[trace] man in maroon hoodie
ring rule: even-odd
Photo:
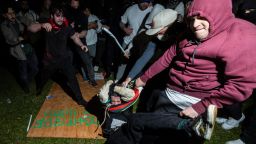
[[[165,90],[157,90],[151,95],[155,104],[150,106],[154,109],[154,113],[139,113],[132,115],[128,122],[120,127],[117,131],[111,135],[107,142],[112,144],[121,142],[126,143],[140,143],[145,133],[155,132],[154,135],[160,131],[169,129],[184,130],[190,134],[195,134],[205,139],[210,139],[213,129],[214,123],[216,116],[216,107],[220,107],[245,100],[251,95],[253,89],[256,88],[256,60],[255,58],[256,52],[255,48],[256,44],[256,27],[252,24],[243,20],[235,18],[232,12],[232,7],[231,0],[223,0],[220,2],[217,0],[194,0],[188,4],[186,17],[190,30],[180,39],[176,45],[172,45],[141,77],[136,80],[136,86],[144,86],[149,79],[165,69],[169,67],[169,74],[167,86]],[[206,112],[206,117],[203,116]]]

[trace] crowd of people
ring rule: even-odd
[[[238,126],[243,121],[247,120],[248,124],[243,129],[240,139],[227,142],[227,144],[233,144],[256,143],[254,138],[256,128],[255,123],[255,104],[251,114],[247,115],[242,110],[243,102],[253,96],[253,91],[256,87],[256,62],[254,49],[256,45],[256,3],[252,0],[224,0],[220,2],[216,0],[122,0],[105,0],[98,4],[98,12],[87,0],[70,0],[66,1],[52,0],[42,0],[42,9],[35,11],[30,8],[29,0],[9,1],[2,4],[1,13],[3,17],[1,21],[1,32],[9,51],[12,62],[17,72],[17,80],[25,93],[30,93],[30,84],[32,80],[36,79],[36,93],[40,95],[47,81],[54,76],[65,76],[60,79],[71,91],[75,101],[86,108],[88,103],[83,97],[76,76],[80,72],[84,78],[93,88],[98,86],[94,73],[100,69],[104,72],[106,80],[111,78],[123,87],[127,87],[131,81],[135,81],[135,87],[145,87],[141,93],[137,112],[130,115],[126,122],[116,128],[108,135],[106,143],[117,144],[158,143],[163,132],[170,133],[170,131],[181,132],[184,137],[188,139],[196,137],[202,141],[210,140],[216,122],[221,124],[222,128],[228,130]],[[115,40],[102,31],[102,28],[107,29],[113,33],[121,44],[120,48]],[[120,97],[111,97],[114,106],[123,103]]]

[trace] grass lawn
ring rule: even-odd
[[[36,96],[34,83],[32,83],[32,89],[30,94],[25,94],[16,82],[13,76],[4,68],[0,67],[0,117],[1,117],[0,121],[1,125],[0,130],[0,143],[3,144],[103,144],[105,140],[81,139],[77,139],[55,138],[26,138],[27,132],[26,131],[30,115],[31,113],[33,116],[33,121],[36,116],[41,106],[44,101],[45,97],[50,89],[52,83],[50,80],[47,85],[41,96]],[[212,137],[211,141],[207,141],[206,144],[224,144],[228,140],[239,138],[240,128],[236,128],[232,130],[228,131],[222,130],[218,124]],[[10,99],[11,103],[8,103],[8,99]]]

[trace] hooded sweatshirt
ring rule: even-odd
[[[249,97],[256,86],[256,26],[243,20],[235,18],[232,12],[232,5],[230,0],[208,0],[193,0],[188,9],[187,17],[199,16],[204,18],[209,22],[210,26],[209,36],[201,41],[196,41],[194,36],[187,35],[179,41],[177,45],[173,45],[165,52],[163,56],[159,59],[140,77],[143,82],[145,82],[166,68],[170,68],[169,73],[169,80],[167,84],[169,88],[188,95],[201,99],[201,101],[192,105],[193,109],[200,114],[204,112],[207,107],[211,104],[221,107],[225,104],[231,104],[238,101],[243,101]]]

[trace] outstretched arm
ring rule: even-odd
[[[27,29],[29,30],[27,31],[33,32],[34,32],[34,33],[39,31],[43,29],[44,29],[48,32],[50,32],[52,29],[52,27],[50,23],[41,23],[43,24],[39,23],[34,23],[30,25],[29,25]]]

